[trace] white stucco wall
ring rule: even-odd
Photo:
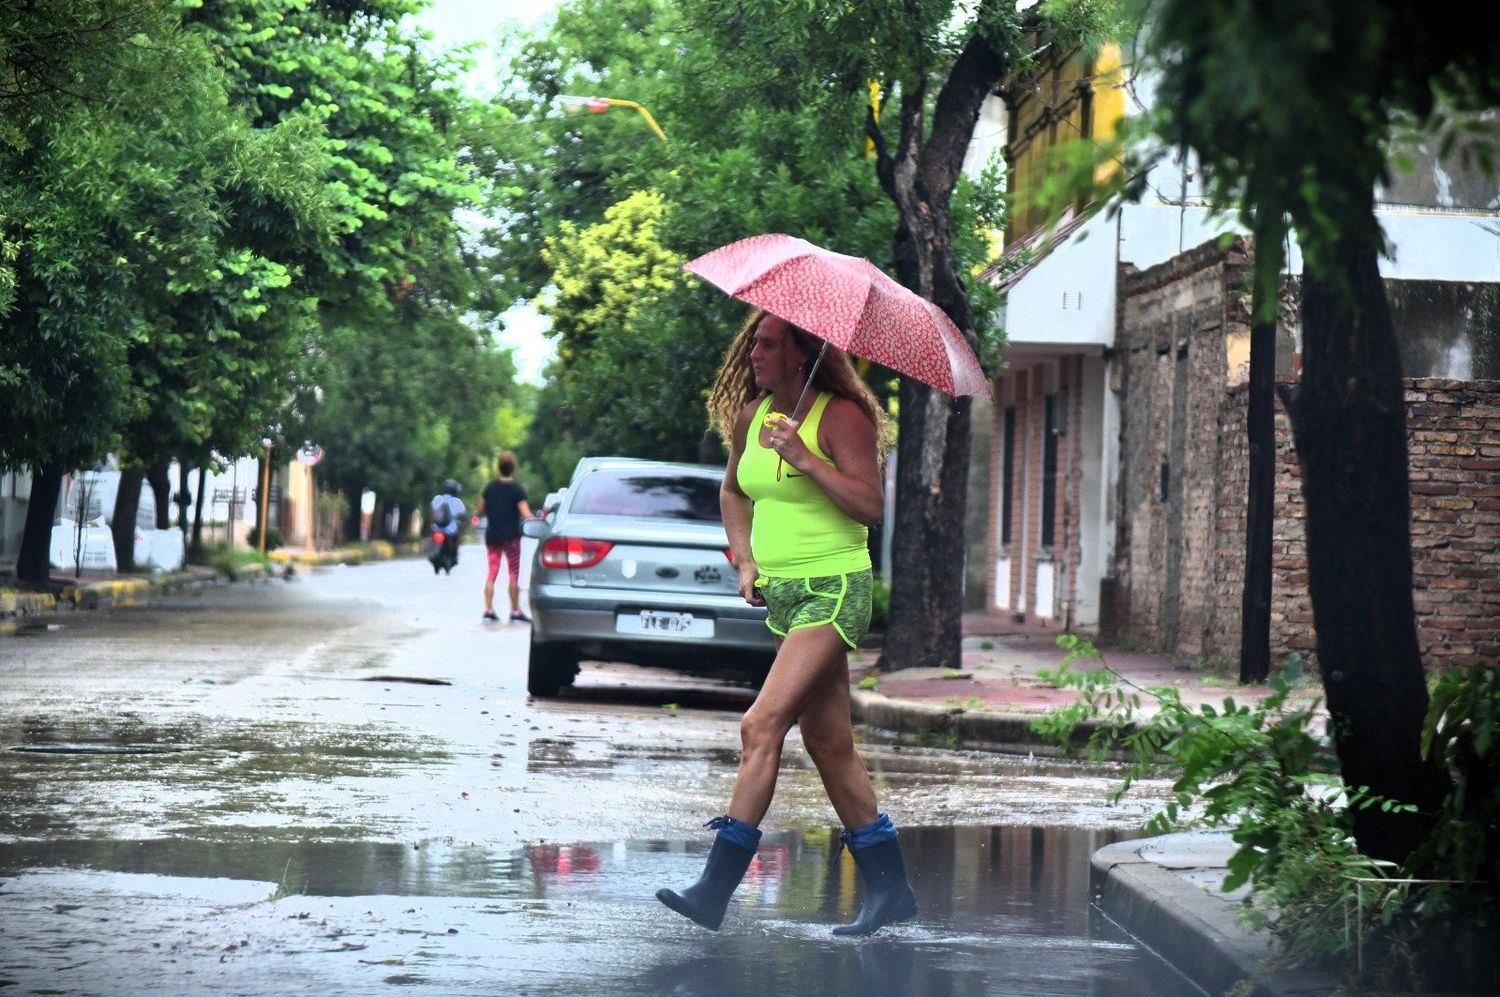
[[[1381,260],[1381,273],[1388,279],[1457,281],[1483,283],[1500,283],[1500,213],[1445,213],[1387,208],[1376,213],[1393,249],[1393,259]]]
[[[1005,328],[1012,347],[1037,345],[1078,348],[1103,346],[1112,343],[1115,302],[1116,223],[1099,213],[1013,284],[1006,299]]]
[[[1074,623],[1088,630],[1097,625],[1100,611],[1099,584],[1112,556],[1114,535],[1113,504],[1110,500],[1114,471],[1113,454],[1117,448],[1118,426],[1118,403],[1106,386],[1106,362],[1100,357],[1086,357],[1083,362],[1082,411],[1080,421],[1080,492],[1079,496],[1080,556],[1077,572],[1077,588],[1074,604]]]

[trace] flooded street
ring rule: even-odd
[[[718,935],[668,913],[652,896],[657,887],[691,884],[711,842],[701,823],[723,810],[735,775],[738,715],[754,694],[728,676],[690,676],[629,666],[589,665],[563,699],[531,703],[525,694],[526,628],[479,621],[483,557],[471,546],[451,576],[434,577],[424,561],[399,561],[183,594],[144,608],[62,615],[59,628],[0,639],[0,983],[9,993],[379,993],[404,985],[425,993],[656,993],[1167,994],[1196,992],[1089,912],[1087,859],[1096,848],[1135,833],[1147,805],[1101,806],[1111,774],[1052,760],[946,751],[875,741],[862,746],[884,806],[899,823],[922,915],[864,942],[830,937],[828,927],[857,913],[854,867],[847,852],[835,857],[836,822],[794,731],[760,852]]]

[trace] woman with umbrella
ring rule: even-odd
[[[663,889],[656,894],[665,905],[714,931],[720,926],[730,897],[752,860],[762,832],[757,827],[772,802],[785,734],[796,724],[844,829],[840,844],[850,847],[867,889],[864,906],[856,921],[833,929],[835,934],[866,935],[889,923],[911,919],[917,908],[894,825],[878,808],[873,785],[852,741],[847,650],[856,646],[870,624],[872,582],[866,531],[883,513],[881,455],[885,438],[885,415],[844,352],[778,316],[756,308],[731,345],[710,396],[709,409],[731,451],[720,500],[741,592],[749,603],[768,607],[768,625],[778,637],[778,653],[762,688],[741,722],[742,757],[728,812],[707,824],[718,832],[701,879],[681,892]]]

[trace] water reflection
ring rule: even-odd
[[[533,842],[514,850],[440,839],[412,844],[368,842],[224,843],[183,841],[18,843],[0,846],[0,917],[16,924],[11,940],[26,939],[27,908],[12,908],[10,897],[45,891],[48,874],[82,894],[68,902],[107,909],[108,875],[157,877],[158,903],[179,921],[183,902],[171,884],[192,882],[198,895],[224,883],[220,916],[234,921],[261,918],[258,939],[292,960],[299,954],[291,942],[277,941],[299,922],[289,909],[314,910],[328,931],[351,931],[371,965],[389,950],[411,976],[448,993],[484,980],[484,992],[663,994],[749,994],[788,993],[954,995],[1192,994],[1197,991],[1090,911],[1089,860],[1095,849],[1130,835],[1112,831],[1029,827],[903,828],[903,842],[922,914],[869,940],[834,939],[829,926],[853,918],[859,906],[858,875],[848,852],[837,852],[834,828],[768,832],[720,933],[710,934],[664,910],[651,896],[659,885],[689,885],[700,872],[710,841]],[[137,883],[130,912],[109,912],[149,928],[150,907]],[[103,885],[80,885],[78,873],[29,873],[29,869],[93,869]],[[266,883],[265,903],[244,905],[246,880]],[[104,952],[97,967],[79,963],[78,972],[102,971],[108,959],[131,958]],[[339,990],[362,993],[351,978]]]

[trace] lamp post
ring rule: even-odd
[[[271,438],[263,438],[261,442],[264,449],[262,476],[262,482],[260,492],[260,524],[258,548],[263,555],[266,549],[269,484],[272,448],[273,444]]]
[[[613,107],[629,108],[638,111],[644,118],[657,137],[666,143],[667,137],[648,110],[637,102],[621,99],[603,97],[560,95],[554,98],[554,103],[566,113],[573,114],[582,113],[603,114]]]

